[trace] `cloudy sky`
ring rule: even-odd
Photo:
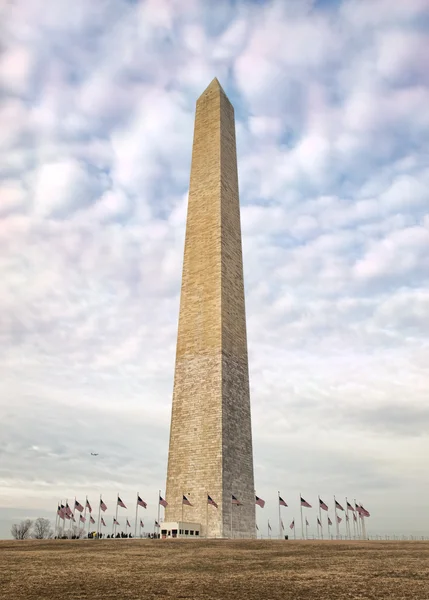
[[[332,496],[358,498],[370,511],[369,533],[429,533],[427,460],[429,453],[429,283],[429,109],[429,0],[272,0],[95,0],[18,0],[0,3],[2,25],[0,147],[0,538],[8,535],[11,521],[23,516],[52,515],[58,500],[104,496],[111,517],[116,492],[132,507],[137,489],[150,506],[144,516],[150,527],[156,514],[157,490],[165,486],[170,415],[195,100],[216,75],[235,107],[238,150],[257,494],[268,502],[264,510],[257,508],[261,530],[269,517],[277,523],[277,489],[291,506],[283,511],[285,522],[299,516],[298,495],[315,504],[318,494],[332,506]],[[314,532],[315,511],[308,512]]]

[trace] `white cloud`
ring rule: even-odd
[[[76,210],[91,203],[97,198],[108,183],[107,178],[102,174],[92,173],[83,165],[74,160],[65,160],[52,163],[43,164],[36,172],[34,186],[34,210],[36,214],[43,217],[56,216],[64,216],[70,210]]]

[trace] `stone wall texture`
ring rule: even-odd
[[[247,346],[238,183],[234,115],[234,110],[216,78],[198,99],[196,111],[179,320],[166,492],[167,507],[165,517],[169,521],[191,521],[201,523],[203,537],[255,537],[255,502]],[[218,509],[207,504],[208,493],[218,505]],[[183,493],[194,506],[182,506]],[[243,505],[231,505],[232,493]]]

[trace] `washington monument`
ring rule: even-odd
[[[255,537],[255,502],[248,365],[239,199],[234,116],[234,109],[218,81],[214,79],[197,101],[195,122],[179,319],[166,490],[166,520],[201,523],[201,535],[209,537]],[[184,495],[192,506],[182,504]],[[219,507],[208,503],[208,495]],[[231,503],[233,495],[241,505]]]

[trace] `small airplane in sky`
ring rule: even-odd
[[[98,453],[95,453],[91,452],[91,456],[98,456]]]

